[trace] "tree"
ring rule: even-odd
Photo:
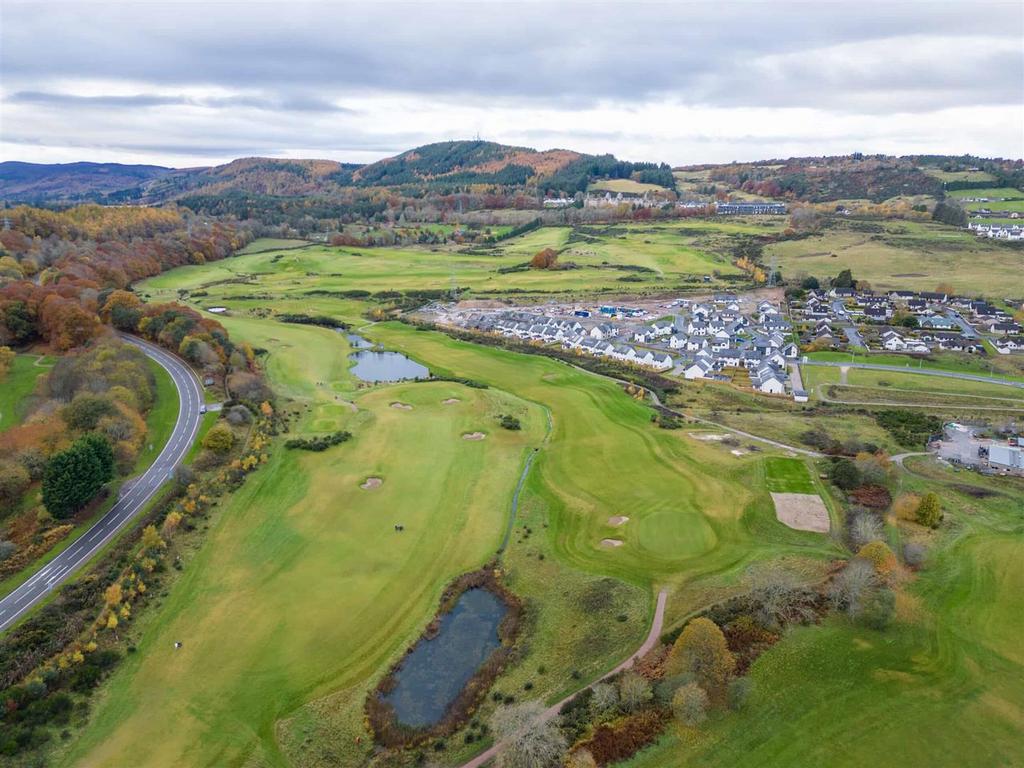
[[[42,489],[42,498],[45,508],[56,518],[62,519],[72,515],[86,505],[112,476],[113,458],[109,444],[102,436],[90,435],[75,441],[67,450],[51,455],[43,474]]]
[[[9,371],[15,357],[15,353],[7,346],[0,346],[0,380],[4,379]]]
[[[864,559],[856,558],[848,563],[834,578],[828,594],[834,610],[844,610],[851,619],[856,618],[862,609],[864,598],[874,587],[877,583],[877,577],[872,565]]]
[[[632,671],[626,671],[619,680],[619,693],[622,709],[628,712],[634,712],[640,709],[652,699],[653,693],[650,683],[640,675]]]
[[[217,424],[208,432],[203,441],[203,447],[215,453],[227,453],[233,447],[234,441],[234,436],[230,428],[224,424]]]
[[[850,269],[845,269],[840,271],[836,278],[832,278],[831,285],[834,288],[854,288],[855,282]]]
[[[888,588],[881,588],[870,593],[864,603],[860,617],[861,622],[872,629],[883,630],[888,627],[895,615],[895,594],[893,590]]]
[[[820,282],[816,277],[812,276],[808,276],[803,279],[801,283],[801,287],[805,290],[820,290]]]
[[[607,683],[597,683],[593,687],[589,706],[595,717],[600,717],[610,712],[617,710],[619,706],[619,694],[618,689],[615,685]]]
[[[70,428],[77,431],[89,431],[95,429],[100,419],[116,412],[116,408],[110,400],[102,396],[86,392],[82,392],[75,396],[71,403],[63,408],[61,412],[61,417]]]
[[[861,484],[861,478],[860,473],[855,464],[847,459],[837,459],[832,464],[829,470],[830,479],[838,487],[844,490],[851,490]]]
[[[23,465],[13,462],[0,460],[0,503],[5,508],[13,508],[31,482],[31,477],[28,471]]]
[[[114,455],[110,442],[103,436],[99,434],[89,434],[81,438],[79,442],[90,450],[99,462],[100,474],[104,483],[108,481],[113,477],[114,471]]]
[[[691,682],[679,688],[674,695],[672,701],[672,711],[676,718],[686,726],[697,726],[706,720],[710,702],[707,693],[696,683]]]
[[[758,623],[767,628],[776,629],[788,623],[807,621],[814,616],[815,593],[805,585],[790,571],[776,565],[759,565],[749,568],[748,575],[750,586],[750,600],[756,606],[755,615]]]
[[[934,492],[928,492],[921,500],[915,513],[915,518],[919,524],[936,529],[941,522],[943,516],[940,499]]]
[[[496,758],[497,768],[552,768],[561,762],[567,747],[566,740],[553,721],[543,719],[544,707],[540,702],[532,701],[500,708],[492,717],[492,728],[497,741],[503,741],[505,745]]]
[[[531,260],[530,267],[534,269],[552,269],[557,265],[558,253],[554,250],[550,248],[545,248],[534,255]]]
[[[729,650],[724,636],[720,628],[710,619],[700,617],[690,621],[673,645],[668,658],[668,668],[670,673],[691,672],[697,681],[713,697],[720,694],[735,668],[735,658]]]
[[[120,330],[132,332],[136,330],[142,315],[142,301],[133,293],[122,290],[115,290],[108,296],[102,311],[103,318]]]
[[[854,545],[859,548],[873,541],[881,539],[883,530],[882,525],[878,517],[866,511],[855,513],[850,526],[850,538]]]
[[[895,555],[885,542],[876,540],[862,546],[856,556],[870,563],[878,575],[886,576],[892,573],[897,567],[897,560]]]

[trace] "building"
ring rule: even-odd
[[[1024,470],[1024,448],[1017,446],[1012,446],[993,444],[989,449],[989,462],[990,466],[1001,469]]]
[[[786,203],[761,201],[750,201],[747,202],[717,203],[716,210],[717,215],[785,215],[787,211]]]

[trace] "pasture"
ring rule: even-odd
[[[812,275],[821,279],[834,276],[844,269],[850,269],[856,279],[866,281],[877,291],[896,289],[933,290],[940,283],[952,283],[956,292],[1002,298],[1007,286],[1020,284],[1019,256],[1004,246],[981,239],[968,232],[930,223],[908,222],[888,222],[858,231],[856,221],[846,223],[803,239],[779,242],[765,247],[765,262],[775,259],[785,276]]]
[[[592,183],[588,188],[588,192],[607,192],[618,193],[643,194],[647,192],[665,192],[666,188],[656,184],[643,183],[629,179],[609,179]]]

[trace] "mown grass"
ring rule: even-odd
[[[669,765],[742,766],[884,766],[933,765],[984,766],[1017,764],[1024,709],[1024,660],[1019,639],[1024,627],[1024,563],[1019,556],[1024,539],[1018,487],[975,478],[969,484],[998,495],[982,500],[958,491],[950,472],[937,469],[944,487],[940,493],[951,521],[945,531],[931,535],[911,525],[903,533],[928,542],[932,549],[924,571],[903,586],[895,624],[883,633],[855,626],[843,619],[830,619],[820,626],[795,629],[756,662],[750,672],[756,690],[744,711],[716,716],[697,733],[673,731],[652,748],[625,764],[629,768],[662,768]],[[920,491],[931,486],[918,477],[904,475],[905,488]]]
[[[817,488],[811,476],[805,460],[796,458],[782,457],[766,457],[765,466],[768,490],[775,493],[792,493],[817,494]]]
[[[147,433],[146,439],[136,461],[134,470],[136,474],[141,472],[152,463],[164,446],[172,432],[177,419],[179,407],[177,391],[172,379],[165,369],[147,357],[147,364],[154,375],[155,387],[155,397],[153,405],[146,417]]]
[[[25,404],[27,399],[34,391],[39,377],[46,373],[53,363],[53,358],[27,354],[18,354],[14,358],[5,378],[0,383],[0,431],[20,424],[25,415]]]

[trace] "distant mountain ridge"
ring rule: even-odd
[[[13,162],[0,162],[0,200],[11,202],[53,203],[91,201],[113,203],[160,203],[192,194],[213,195],[238,194],[289,197],[340,195],[352,188],[426,186],[448,189],[476,184],[518,188],[531,184],[572,193],[584,188],[594,178],[625,178],[635,173],[660,175],[656,182],[671,187],[674,182],[667,164],[621,162],[611,155],[595,156],[564,149],[539,150],[478,140],[431,143],[367,165],[303,159],[242,158],[220,166],[176,169],[157,166],[108,163],[77,163],[54,165]]]

